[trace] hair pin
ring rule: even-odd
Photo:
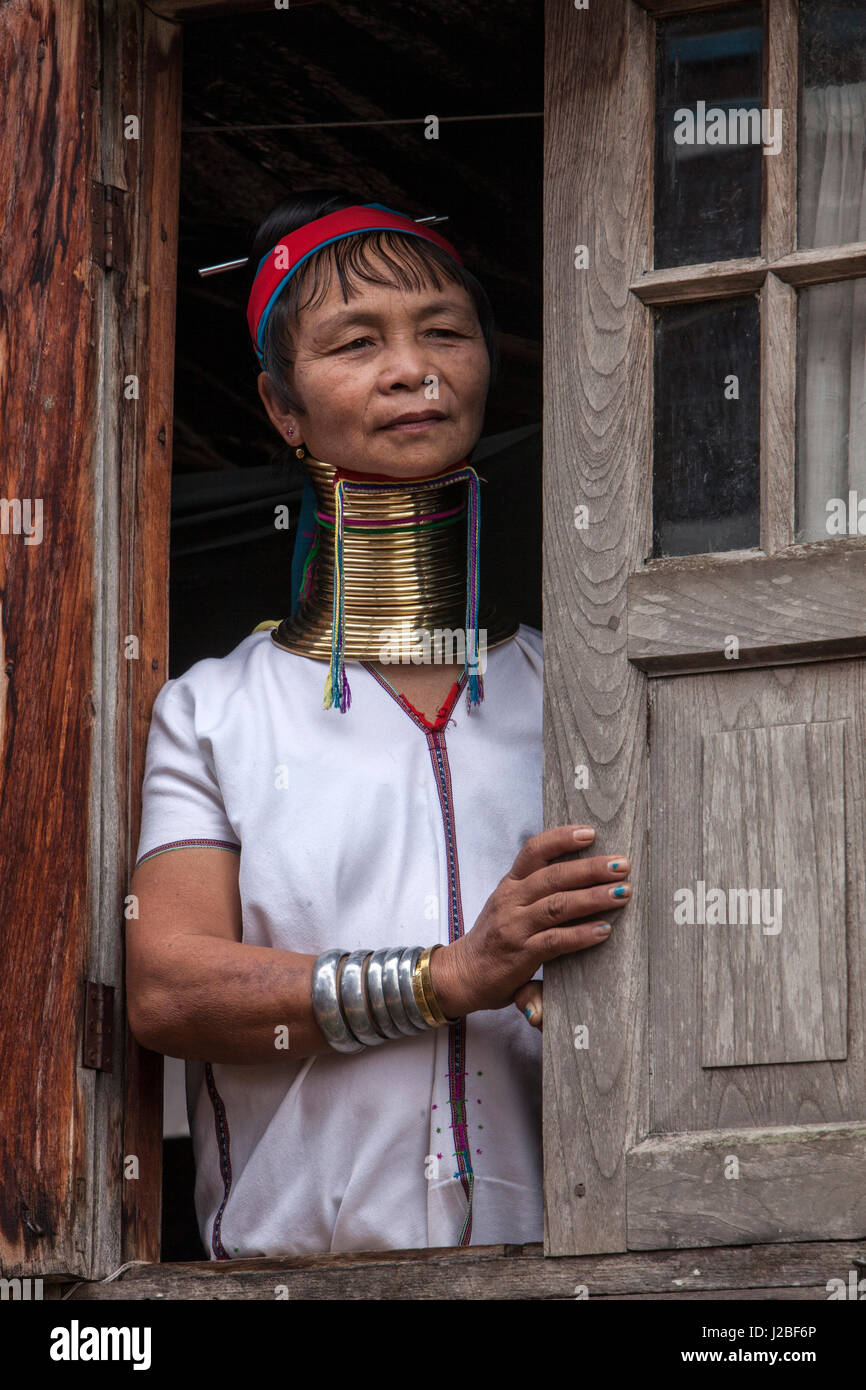
[[[202,278],[236,269],[249,263],[249,256],[238,259],[216,264],[198,269],[198,273]],[[417,222],[434,225],[448,220],[448,214],[444,215],[433,215],[412,219]]]

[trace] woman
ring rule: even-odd
[[[541,632],[506,621],[480,590],[477,561],[478,479],[468,460],[481,433],[495,350],[490,304],[452,245],[431,229],[380,205],[315,192],[281,203],[262,224],[253,247],[249,326],[260,363],[259,394],[278,433],[303,456],[319,507],[299,606],[288,621],[263,624],[223,659],[205,659],[163,687],[154,705],[144,784],[142,826],[134,884],[140,912],[127,931],[130,1028],[143,1045],[185,1059],[200,1231],[212,1258],[537,1241],[542,1238],[540,972],[543,962],[606,940],[610,911],[630,897],[625,857],[575,858],[595,837],[589,827],[541,828]]]

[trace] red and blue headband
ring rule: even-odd
[[[442,236],[430,228],[378,203],[354,205],[313,220],[283,237],[260,261],[248,301],[247,320],[254,348],[262,365],[265,326],[274,304],[291,277],[305,261],[321,247],[356,233],[379,230],[395,230],[426,239],[438,246],[459,264],[463,263],[455,248]]]

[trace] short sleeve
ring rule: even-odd
[[[174,849],[205,846],[240,852],[240,844],[227,816],[215,771],[209,741],[198,737],[195,725],[195,693],[186,681],[175,679],[167,682],[159,692],[154,703],[146,753],[145,770],[142,787],[142,815],[136,867],[158,854]]]

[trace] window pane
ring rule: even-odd
[[[866,534],[866,515],[859,522],[858,503],[861,498],[866,513],[866,278],[810,287],[799,291],[797,434],[797,540],[808,541],[849,534]]]
[[[759,441],[759,363],[760,323],[757,297],[658,310],[655,326],[653,555],[680,555],[747,548],[759,545],[760,503]]]
[[[655,263],[656,268],[759,255],[762,165],[761,126],[763,35],[761,5],[749,5],[742,8],[658,21],[656,54]]]
[[[802,88],[801,93],[799,171],[799,246],[806,248],[866,240],[866,3],[862,0],[802,0],[801,15]]]

